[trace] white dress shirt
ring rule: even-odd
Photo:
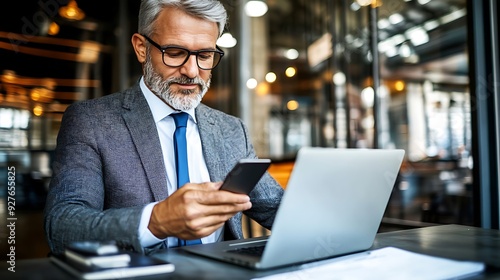
[[[167,175],[165,179],[167,181],[168,195],[170,195],[177,190],[177,182],[175,164],[175,154],[173,146],[173,136],[175,129],[175,124],[173,119],[169,114],[177,112],[167,105],[146,86],[142,77],[140,80],[140,87],[147,101],[153,115],[157,128]],[[186,112],[189,116],[186,132],[186,136],[188,145],[188,165],[190,182],[195,183],[209,182],[210,178],[209,174],[202,151],[201,141],[194,112],[194,108]],[[154,236],[148,228],[149,222],[154,205],[159,202],[155,202],[147,205],[143,211],[139,227],[139,238],[140,242],[143,247],[149,247],[164,241]],[[210,235],[201,239],[202,243],[211,243],[222,240],[223,226]],[[178,239],[174,237],[168,237],[167,240],[168,247],[175,247],[178,243]]]

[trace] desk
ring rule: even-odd
[[[375,249],[390,246],[424,254],[458,260],[481,261],[487,264],[487,272],[469,279],[500,279],[500,231],[457,225],[444,225],[431,227],[398,231],[378,234],[372,248]],[[176,271],[171,274],[148,278],[149,279],[247,279],[300,269],[300,265],[265,271],[256,271],[192,255],[179,250],[170,250],[155,254],[156,257],[175,263]],[[16,273],[8,272],[5,262],[1,263],[0,279],[48,279],[55,280],[71,279],[73,278],[58,268],[47,259],[36,259],[32,260],[17,261]],[[316,264],[323,264],[332,260],[324,260]]]

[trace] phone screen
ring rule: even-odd
[[[270,159],[243,159],[239,161],[229,173],[223,183],[220,189],[229,191],[237,193],[248,194],[252,191],[255,186],[259,181],[270,165],[271,161]]]

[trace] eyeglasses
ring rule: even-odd
[[[172,67],[179,67],[185,64],[188,60],[191,55],[195,55],[198,67],[203,70],[210,70],[216,67],[219,63],[221,59],[224,55],[224,53],[217,45],[215,50],[205,50],[191,51],[185,48],[177,46],[169,46],[163,47],[148,37],[149,36],[141,35],[146,38],[148,42],[161,51],[163,63],[167,66]]]

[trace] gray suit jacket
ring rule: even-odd
[[[138,84],[130,89],[100,98],[73,104],[65,112],[57,141],[56,156],[53,166],[53,173],[45,209],[45,231],[52,253],[60,253],[69,242],[81,240],[115,240],[121,248],[146,253],[162,248],[163,244],[147,249],[141,247],[138,238],[138,227],[143,207],[148,203],[165,199],[167,195],[166,175],[159,138],[151,112]],[[212,182],[221,181],[239,159],[256,157],[246,128],[240,119],[234,117],[200,104],[195,111],[202,143],[203,153]],[[270,229],[283,192],[279,184],[267,173],[250,195],[253,207],[245,213],[265,227]],[[241,212],[225,223],[225,239],[238,239],[243,237],[241,226]]]

